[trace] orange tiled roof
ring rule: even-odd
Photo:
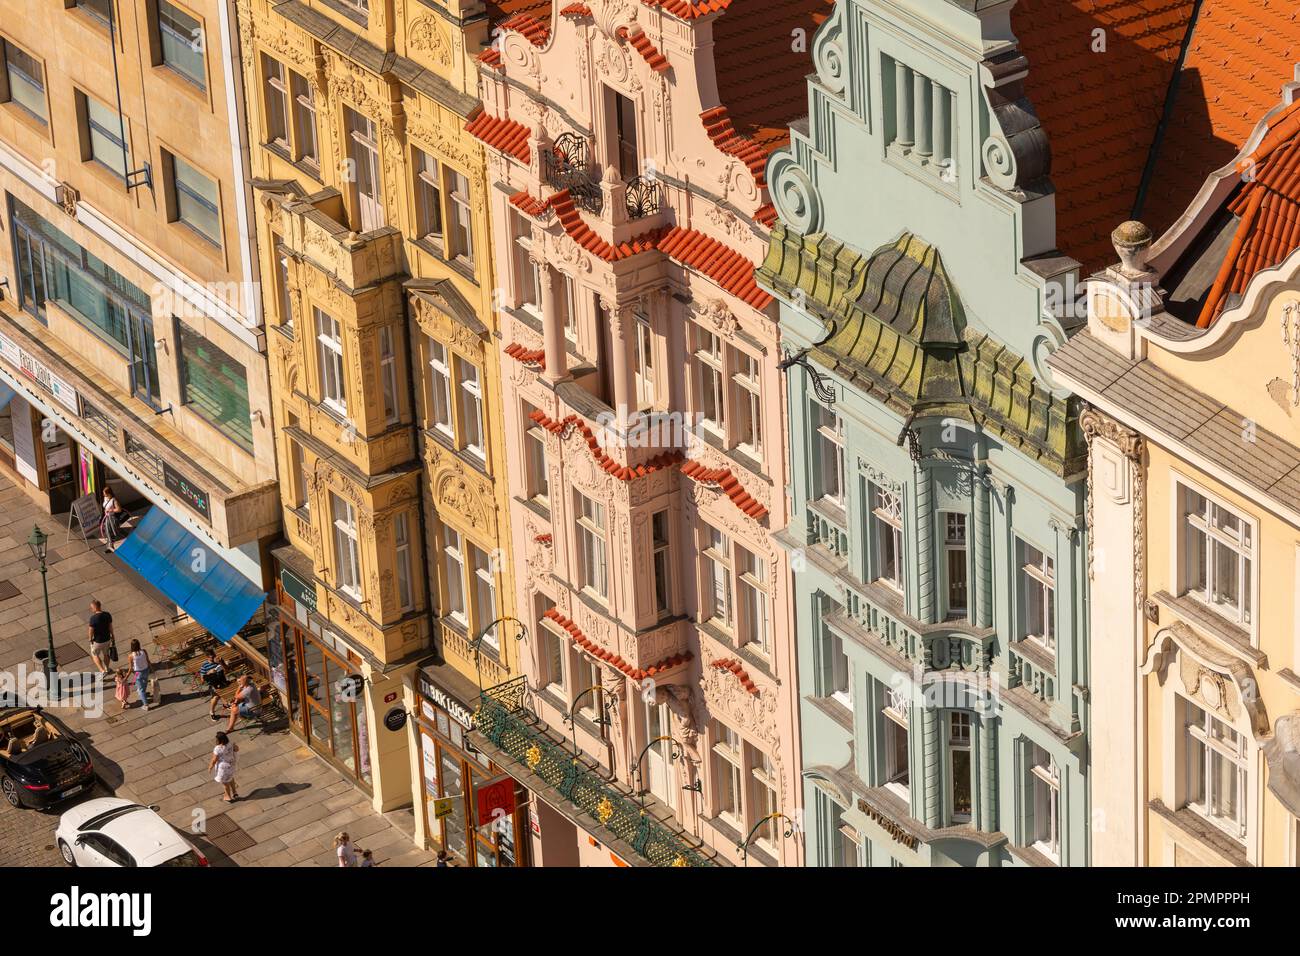
[[[662,74],[669,71],[669,62],[651,41],[644,31],[639,29],[634,35],[625,27],[621,27],[618,31],[618,36],[629,41],[651,68],[656,72]]]
[[[1261,271],[1276,265],[1300,246],[1300,99],[1271,120],[1268,131],[1252,155],[1238,164],[1238,170],[1247,176],[1243,185],[1227,203],[1228,211],[1240,217],[1231,243],[1197,320],[1198,328],[1210,327],[1221,312],[1230,296],[1243,294],[1252,279]]]
[[[743,513],[756,520],[761,520],[767,516],[768,510],[750,495],[746,491],[730,470],[725,468],[711,469],[706,468],[697,461],[688,461],[682,465],[681,473],[701,483],[719,486]]]
[[[713,24],[714,56],[719,106],[701,116],[711,136],[723,151],[742,159],[762,186],[762,171],[770,152],[788,144],[790,123],[808,114],[807,88],[802,79],[814,70],[810,48],[815,31],[833,11],[834,0],[718,0],[690,3],[678,0],[662,4],[667,11],[689,19],[672,7],[689,7],[694,17],[725,9]],[[806,43],[795,44],[796,30],[802,30]]]
[[[759,689],[749,676],[746,670],[736,659],[716,659],[710,663],[712,667],[722,670],[726,670],[733,674],[750,694],[755,696],[759,696]]]
[[[549,198],[545,205],[553,209],[567,234],[587,251],[608,262],[618,261],[655,248],[659,230],[653,230],[615,246],[600,238],[583,219],[568,190],[562,190]]]
[[[645,6],[662,8],[666,12],[685,20],[695,19],[728,8],[734,0],[640,0]]]
[[[571,3],[560,10],[560,15],[565,17],[580,18],[592,17],[592,12],[589,6],[583,3]]]
[[[540,218],[550,210],[550,205],[549,201],[538,200],[526,191],[521,190],[511,195],[508,201],[518,209],[533,218]]]
[[[554,420],[539,410],[534,410],[528,417],[545,429],[566,439],[575,427],[582,435],[594,460],[607,473],[623,481],[630,481],[647,476],[657,471],[677,465],[685,458],[680,452],[664,452],[635,467],[622,465],[606,454],[589,426],[577,414],[571,414],[562,420]]]
[[[772,302],[772,296],[759,288],[754,280],[754,264],[744,256],[721,242],[697,231],[674,226],[658,240],[658,249],[687,267],[705,274],[725,290],[761,311]]]
[[[1065,252],[1082,262],[1087,272],[1100,269],[1115,259],[1109,234],[1121,222],[1130,217],[1195,0],[1020,0],[1011,11],[1012,27],[1030,64],[1025,89],[1049,138],[1052,152],[1052,179],[1056,187],[1057,244]],[[1106,52],[1093,52],[1094,31],[1100,29],[1106,41]],[[1236,0],[1242,6],[1259,0]]]
[[[505,354],[522,363],[539,365],[543,370],[545,367],[545,354],[544,349],[529,349],[521,343],[515,342],[505,348]]]
[[[535,46],[544,46],[550,35],[550,24],[552,9],[552,0],[487,0],[486,11],[489,21],[493,25],[492,40],[501,32],[512,31],[522,34]],[[503,66],[500,51],[494,43],[478,54],[479,61],[499,71]]]
[[[491,117],[480,105],[471,116],[465,128],[467,132],[482,141],[488,146],[509,154],[524,163],[530,162],[531,154],[528,143],[529,131],[523,124],[504,118]]]
[[[630,677],[639,681],[693,660],[693,654],[689,651],[665,658],[645,669],[635,668],[622,657],[601,647],[587,637],[577,626],[575,622],[552,607],[545,611],[543,617],[554,621],[571,636],[573,642],[588,652],[591,656],[610,664]]]
[[[1275,106],[1280,85],[1292,79],[1293,64],[1300,60],[1300,5],[1293,0],[1203,0],[1185,58],[1168,123],[1151,174],[1147,196],[1138,216],[1159,236],[1179,218],[1207,176],[1232,161],[1262,115]]]

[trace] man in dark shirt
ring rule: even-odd
[[[210,692],[210,715],[212,720],[216,721],[221,719],[215,710],[220,702],[218,691],[228,685],[228,680],[223,664],[219,659],[215,650],[209,649],[206,653],[206,658],[199,668],[198,673],[199,678],[207,684]]]
[[[92,600],[90,605],[91,615],[88,622],[88,633],[91,655],[96,667],[101,674],[108,674],[111,669],[111,649],[114,638],[113,624],[111,614],[103,610],[100,600]]]

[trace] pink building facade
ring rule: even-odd
[[[497,285],[506,373],[503,391],[518,605],[528,633],[524,654],[531,709],[554,740],[575,741],[586,766],[618,784],[686,842],[720,865],[797,865],[803,859],[794,644],[788,582],[791,557],[771,537],[787,521],[784,376],[776,304],[753,282],[754,265],[765,257],[772,212],[762,171],[769,151],[785,143],[787,118],[757,80],[738,83],[737,68],[788,77],[812,70],[792,31],[812,33],[828,2],[767,3],[768,13],[727,9],[727,4],[604,2],[562,5],[534,3],[506,4],[494,45],[481,58],[483,111],[468,126],[488,147]],[[539,864],[646,864],[593,819],[534,781],[533,849]],[[515,763],[522,781],[530,777],[527,759]]]

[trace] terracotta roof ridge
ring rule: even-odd
[[[506,355],[524,364],[535,364],[544,370],[546,366],[544,349],[530,349],[518,342],[513,342],[504,349]]]
[[[628,40],[647,63],[656,73],[665,74],[669,71],[670,65],[667,59],[649,38],[642,27],[636,25],[634,33],[630,28],[625,26],[618,29],[617,34],[620,38]]]
[[[614,667],[635,680],[641,680],[647,677],[653,677],[661,672],[691,661],[695,658],[690,650],[666,657],[644,669],[635,667],[621,656],[604,648],[586,636],[573,620],[551,606],[544,612],[543,617],[552,620],[569,635],[574,644],[580,647],[593,657]]]
[[[759,522],[768,516],[768,509],[750,495],[729,468],[707,468],[698,461],[691,460],[684,463],[680,469],[682,474],[700,483],[718,486],[741,512]]]
[[[493,149],[506,153],[526,164],[531,161],[531,151],[529,146],[530,130],[523,124],[505,117],[495,117],[490,114],[480,105],[470,116],[465,126],[465,131]]]
[[[680,19],[687,20],[696,19],[729,8],[733,0],[640,0],[644,6],[657,7],[670,14]]]
[[[575,429],[581,434],[592,457],[602,470],[621,481],[628,482],[645,477],[653,473],[679,464],[685,457],[679,452],[664,452],[637,466],[623,465],[604,452],[599,441],[589,426],[577,414],[570,414],[562,420],[554,419],[537,408],[528,417],[547,430],[566,440]]]
[[[750,677],[747,671],[739,661],[733,658],[720,658],[712,661],[710,666],[720,670],[725,670],[733,674],[746,690],[753,696],[759,696],[759,689]]]

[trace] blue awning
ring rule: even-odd
[[[173,520],[160,507],[153,507],[115,552],[118,556],[219,640],[227,643],[249,620],[266,599],[265,593],[224,560],[217,552]]]
[[[13,389],[8,386],[4,381],[0,381],[0,409],[7,407],[16,393]]]

